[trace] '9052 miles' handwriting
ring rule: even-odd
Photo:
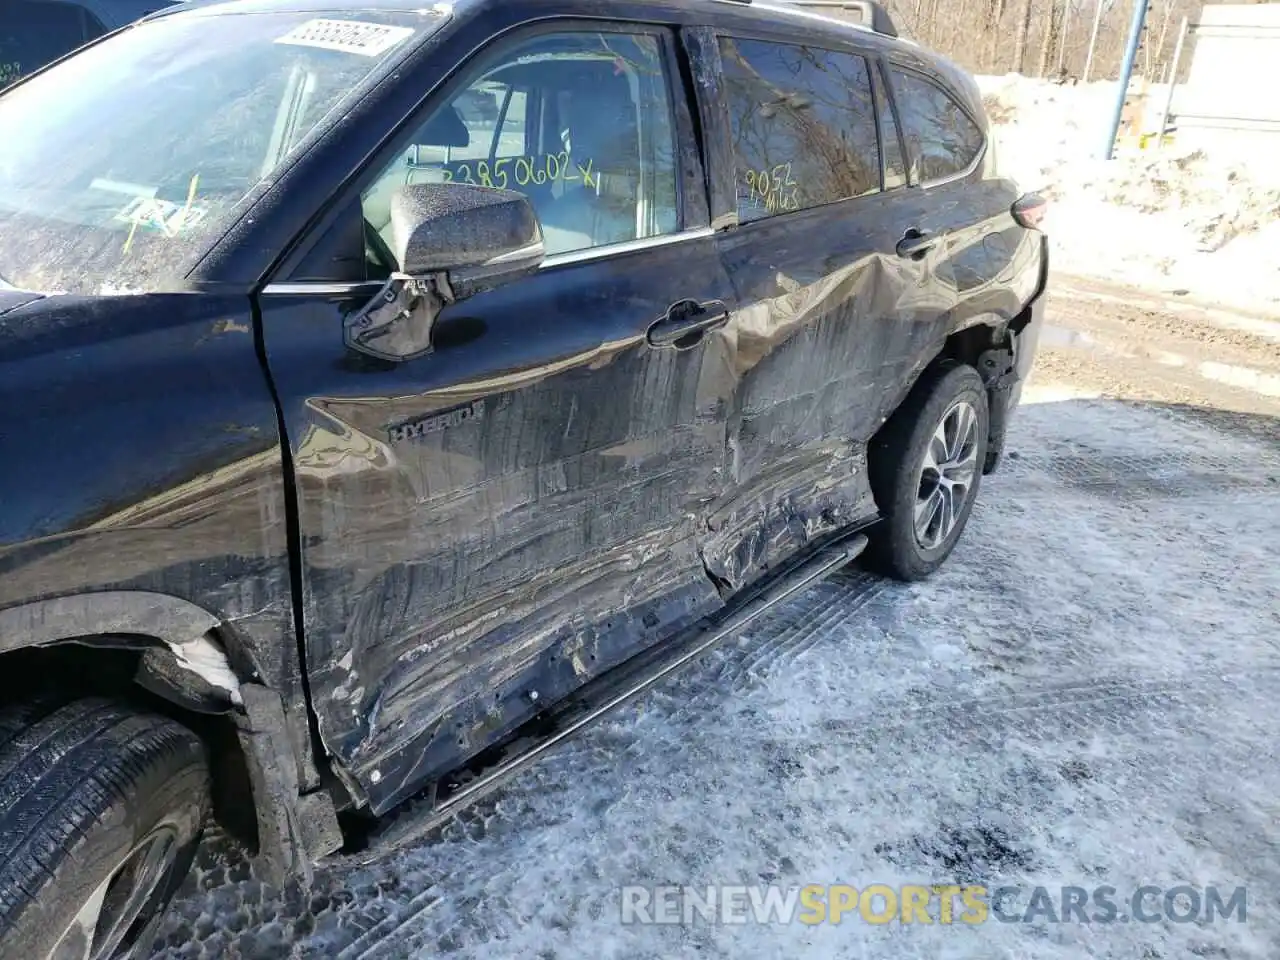
[[[746,170],[743,177],[749,189],[749,199],[753,202],[761,202],[769,212],[781,212],[799,210],[798,184],[792,177],[792,164],[788,162],[774,166],[771,170]]]

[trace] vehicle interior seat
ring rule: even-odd
[[[568,108],[570,161],[576,179],[566,182],[564,192],[539,211],[548,253],[558,253],[636,239],[639,180],[639,135],[636,107],[627,75],[614,72],[613,65],[594,62],[573,86]]]
[[[464,149],[470,145],[470,134],[458,110],[451,105],[447,105],[432,117],[415,142],[404,151],[402,164],[397,164],[392,173],[381,177],[362,197],[362,209],[365,220],[382,238],[389,248],[392,242],[391,229],[391,202],[396,191],[408,184],[444,181],[444,173],[439,163],[418,163],[419,149],[445,148]]]

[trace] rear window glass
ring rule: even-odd
[[[806,46],[723,38],[721,48],[732,125],[740,220],[747,221],[876,192],[880,189],[880,161],[872,93],[866,59],[859,56]]]
[[[947,92],[937,85],[916,74],[894,69],[891,74],[910,162],[917,181],[924,182],[947,178],[966,170],[979,154],[983,143],[983,134],[975,123]]]

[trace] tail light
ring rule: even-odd
[[[1043,197],[1034,193],[1024,195],[1013,204],[1011,211],[1013,217],[1018,224],[1029,229],[1040,229],[1048,211],[1048,201]]]

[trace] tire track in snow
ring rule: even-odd
[[[824,745],[835,746],[908,739],[914,732],[932,739],[938,729],[951,733],[983,733],[1004,729],[1027,741],[1053,740],[1084,731],[1131,732],[1161,724],[1155,718],[1177,712],[1188,704],[1210,700],[1214,694],[1242,700],[1270,701],[1280,687],[1280,659],[1247,671],[1158,681],[1132,681],[1111,677],[1085,684],[1046,685],[1032,690],[944,701],[913,708],[892,709],[885,704],[857,719],[829,719],[820,726]],[[807,731],[796,734],[796,740],[811,740],[813,735]],[[1246,687],[1258,687],[1247,694]]]
[[[1155,497],[1170,498],[1193,498],[1211,494],[1252,494],[1260,487],[1275,485],[1280,494],[1280,459],[1261,451],[1253,458],[1217,457],[1191,453],[1174,453],[1150,456],[1097,455],[1019,456],[1009,460],[1008,478],[1028,484],[1021,492],[1032,496],[1059,495],[1064,487],[1123,501]]]
[[[854,568],[846,568],[752,626],[742,637],[737,645],[730,648],[718,670],[705,684],[705,692],[720,692],[724,688],[740,693],[753,681],[799,658],[825,637],[828,631],[848,624],[886,588],[886,582],[873,574]]]
[[[375,960],[385,953],[387,946],[396,942],[397,935],[409,925],[440,904],[443,899],[437,887],[433,885],[408,901],[404,910],[393,914],[375,926],[337,954],[337,960]]]

